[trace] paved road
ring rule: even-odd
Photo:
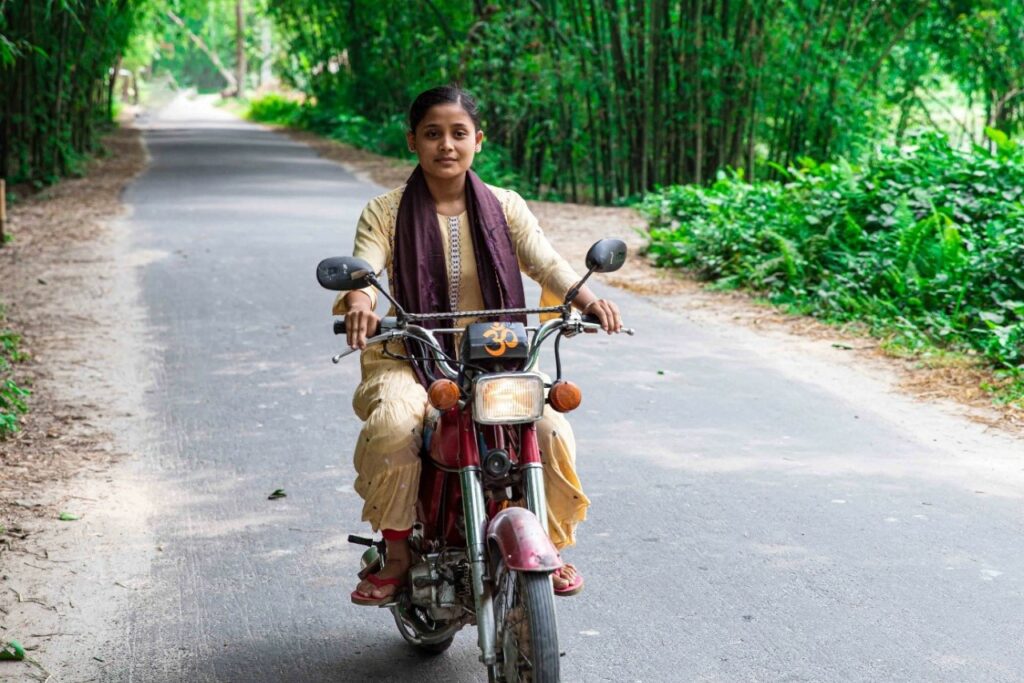
[[[587,574],[587,592],[558,604],[566,681],[1019,680],[1024,673],[1024,560],[1020,502],[1024,448],[988,454],[967,423],[936,421],[934,430],[847,387],[831,385],[801,358],[775,357],[742,333],[728,333],[660,311],[655,304],[620,293],[615,295],[640,333],[636,338],[589,338],[567,345],[567,367],[584,387],[585,407],[576,417],[582,477],[595,505],[572,558]],[[145,135],[153,165],[127,192],[136,248],[158,256],[142,271],[144,300],[154,337],[159,343],[157,384],[149,395],[151,450],[136,468],[160,493],[150,525],[161,550],[149,571],[149,590],[137,592],[127,628],[132,658],[110,664],[112,681],[479,681],[473,632],[463,632],[446,656],[425,661],[409,652],[383,611],[349,605],[359,551],[344,543],[345,534],[361,530],[349,453],[359,426],[349,407],[358,364],[328,362],[339,343],[329,332],[331,295],[315,286],[314,265],[322,257],[350,251],[355,221],[364,202],[381,191],[282,136],[234,121],[216,110],[179,101],[154,118]],[[267,501],[269,491],[286,488],[287,499]]]

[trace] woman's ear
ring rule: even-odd
[[[475,134],[476,152],[480,152],[483,139],[484,139],[484,135],[482,131],[478,129]]]
[[[407,132],[406,137],[409,151],[413,153],[417,152],[416,151],[415,146],[415,136],[413,132]]]

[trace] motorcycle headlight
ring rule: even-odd
[[[539,375],[528,373],[511,373],[509,374],[483,375],[476,380],[474,387],[474,417],[477,422],[484,424],[509,424],[533,422],[542,417],[544,402],[544,381]]]

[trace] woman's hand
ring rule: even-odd
[[[592,298],[580,307],[581,312],[586,315],[592,315],[598,318],[603,330],[609,334],[621,331],[622,324],[618,306],[608,299],[602,299]]]
[[[357,290],[346,295],[345,300],[347,311],[345,315],[345,322],[348,346],[365,350],[367,337],[372,336],[377,329],[381,318],[370,308],[371,300],[369,296]]]

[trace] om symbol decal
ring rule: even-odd
[[[483,332],[483,336],[489,340],[483,349],[492,357],[499,357],[504,355],[508,349],[518,347],[519,341],[512,329],[506,325],[500,322],[494,322],[490,328]]]

